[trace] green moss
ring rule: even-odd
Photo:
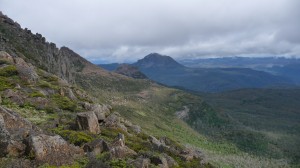
[[[10,66],[7,66],[3,68],[0,69],[0,76],[3,76],[8,77],[13,76],[18,74],[16,67],[12,65],[8,65]]]
[[[59,108],[64,110],[75,111],[77,107],[76,103],[68,98],[64,96],[62,96],[58,94],[54,94],[52,97],[52,99]]]
[[[51,130],[53,131],[53,132],[60,135],[65,139],[71,143],[76,145],[79,146],[85,143],[91,142],[94,138],[89,134],[85,132],[81,131],[65,130],[60,127],[56,128]]]

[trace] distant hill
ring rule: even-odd
[[[130,77],[137,79],[145,79],[148,77],[140,71],[139,70],[137,67],[126,64],[122,64],[120,65],[119,65],[115,71],[117,73]]]
[[[163,56],[157,53],[153,53],[148,55],[144,58],[131,65],[133,65],[137,67],[147,76],[151,79],[160,83],[171,86],[176,87],[184,88],[190,90],[206,92],[218,92],[222,91],[238,89],[243,88],[253,88],[276,87],[290,85],[294,84],[290,79],[265,72],[251,69],[249,68],[192,68],[186,67],[182,65],[177,62],[172,58],[168,56]]]
[[[274,66],[270,68],[267,69],[267,71],[268,71],[275,74],[287,77],[293,80],[295,83],[300,84],[300,63],[296,63],[298,62],[294,63],[293,63],[282,66]]]

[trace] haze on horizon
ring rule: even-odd
[[[42,0],[0,0],[0,10],[18,23],[24,28],[26,27],[45,36],[47,40],[55,43],[59,46],[67,46],[89,60],[95,63],[100,62],[104,63],[119,62],[132,62],[154,52],[169,55],[179,60],[206,57],[249,56],[287,56],[300,57],[300,0],[191,0],[183,1],[161,0],[144,1],[138,0],[111,0],[107,1],[101,0]]]

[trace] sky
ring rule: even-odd
[[[300,0],[294,0],[23,0],[0,0],[0,10],[14,20],[21,24],[23,28],[27,27],[34,32],[41,33],[49,42],[53,42],[60,46],[67,46],[87,59],[95,63],[132,62],[142,58],[147,54],[156,52],[164,55],[168,55],[178,60],[208,57],[249,56],[287,56],[300,57]]]

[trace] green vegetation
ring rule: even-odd
[[[62,136],[63,138],[67,140],[71,143],[75,145],[80,146],[85,143],[92,142],[90,141],[94,140],[93,136],[90,134],[82,131],[66,130],[65,130],[61,127],[56,128],[52,129],[53,132],[57,134]]]
[[[51,99],[52,97],[52,99],[60,109],[72,111],[75,111],[77,107],[76,103],[68,98],[64,96],[62,96],[58,94],[53,94],[55,95],[52,95]]]
[[[35,91],[29,94],[31,95],[28,96],[33,97],[44,97],[46,96],[39,91]]]
[[[13,76],[18,74],[18,72],[16,68],[16,66],[11,65],[7,65],[9,66],[6,66],[0,69],[0,76],[8,77]]]

